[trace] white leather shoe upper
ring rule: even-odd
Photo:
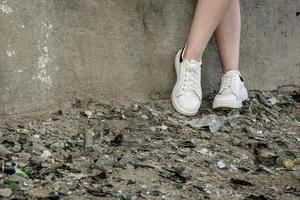
[[[221,84],[219,93],[218,93],[214,99],[213,106],[213,108],[223,107],[234,108],[238,108],[242,107],[242,102],[248,98],[248,94],[244,84],[244,81],[242,80],[240,72],[237,70],[232,70],[222,75]]]
[[[187,115],[195,115],[198,111],[201,105],[202,98],[201,79],[201,62],[194,60],[188,60],[180,59],[182,53],[181,49],[177,54],[175,61],[175,66],[177,77],[177,81],[173,90],[172,95],[172,102],[175,109],[182,114]],[[179,61],[182,60],[182,62]]]

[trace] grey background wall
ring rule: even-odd
[[[177,50],[184,45],[191,22],[196,0],[0,0],[0,113],[21,113],[56,108],[77,98],[86,98],[90,97],[99,100],[106,100],[126,98],[141,101],[150,100],[149,95],[152,91],[159,91],[165,98],[170,94],[175,78],[173,67],[173,58]],[[242,0],[242,6],[243,24],[240,68],[246,80],[249,89],[275,90],[278,86],[291,85],[299,85],[300,53],[300,15],[300,0]],[[221,71],[216,48],[213,40],[205,54],[203,73],[203,88],[206,96],[217,89]]]

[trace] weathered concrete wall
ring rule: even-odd
[[[0,0],[0,112],[7,113],[24,112],[56,107],[71,101],[75,98],[83,98],[90,97],[102,100],[125,98],[143,101],[149,100],[149,94],[154,90],[160,91],[164,96],[169,96],[175,77],[173,67],[173,57],[178,48],[183,47],[190,25],[196,0]],[[242,0],[243,18],[243,33],[240,68],[250,89],[272,90],[283,85],[299,85],[300,51],[300,16],[295,16],[300,10],[300,0]],[[212,42],[205,55],[203,78],[203,87],[206,94],[216,90],[219,79],[220,68],[215,45]]]

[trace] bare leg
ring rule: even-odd
[[[226,12],[229,5],[232,0],[198,0],[195,14],[190,33],[188,40],[186,49],[183,58],[190,60],[196,60],[201,61],[203,53],[208,43],[216,28],[221,21]]]
[[[224,73],[221,79],[220,90],[214,99],[213,104],[213,109],[224,109],[241,108],[244,101],[248,99],[248,93],[243,80],[239,71],[238,70],[239,61],[240,41],[241,24],[240,7],[239,0],[231,0],[227,10],[215,32],[216,39],[223,68]]]
[[[241,21],[240,7],[239,0],[231,0],[231,2],[215,32],[215,37],[217,42],[219,53],[221,60],[223,68],[224,73],[225,73],[231,70],[237,70],[239,63],[240,43]]]

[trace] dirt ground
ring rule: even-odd
[[[242,109],[229,111],[214,111],[210,108],[212,98],[205,99],[201,111],[196,117],[184,117],[173,111],[169,100],[162,100],[158,98],[150,104],[141,104],[133,102],[122,105],[113,103],[105,104],[90,100],[76,100],[68,109],[55,111],[51,115],[12,117],[6,117],[1,120],[0,145],[1,170],[0,177],[0,199],[47,199],[51,200],[66,199],[133,200],[137,199],[196,200],[206,199],[217,200],[293,200],[300,199],[300,168],[299,164],[300,152],[300,97],[299,88],[282,88],[274,92],[251,91],[249,100]]]

